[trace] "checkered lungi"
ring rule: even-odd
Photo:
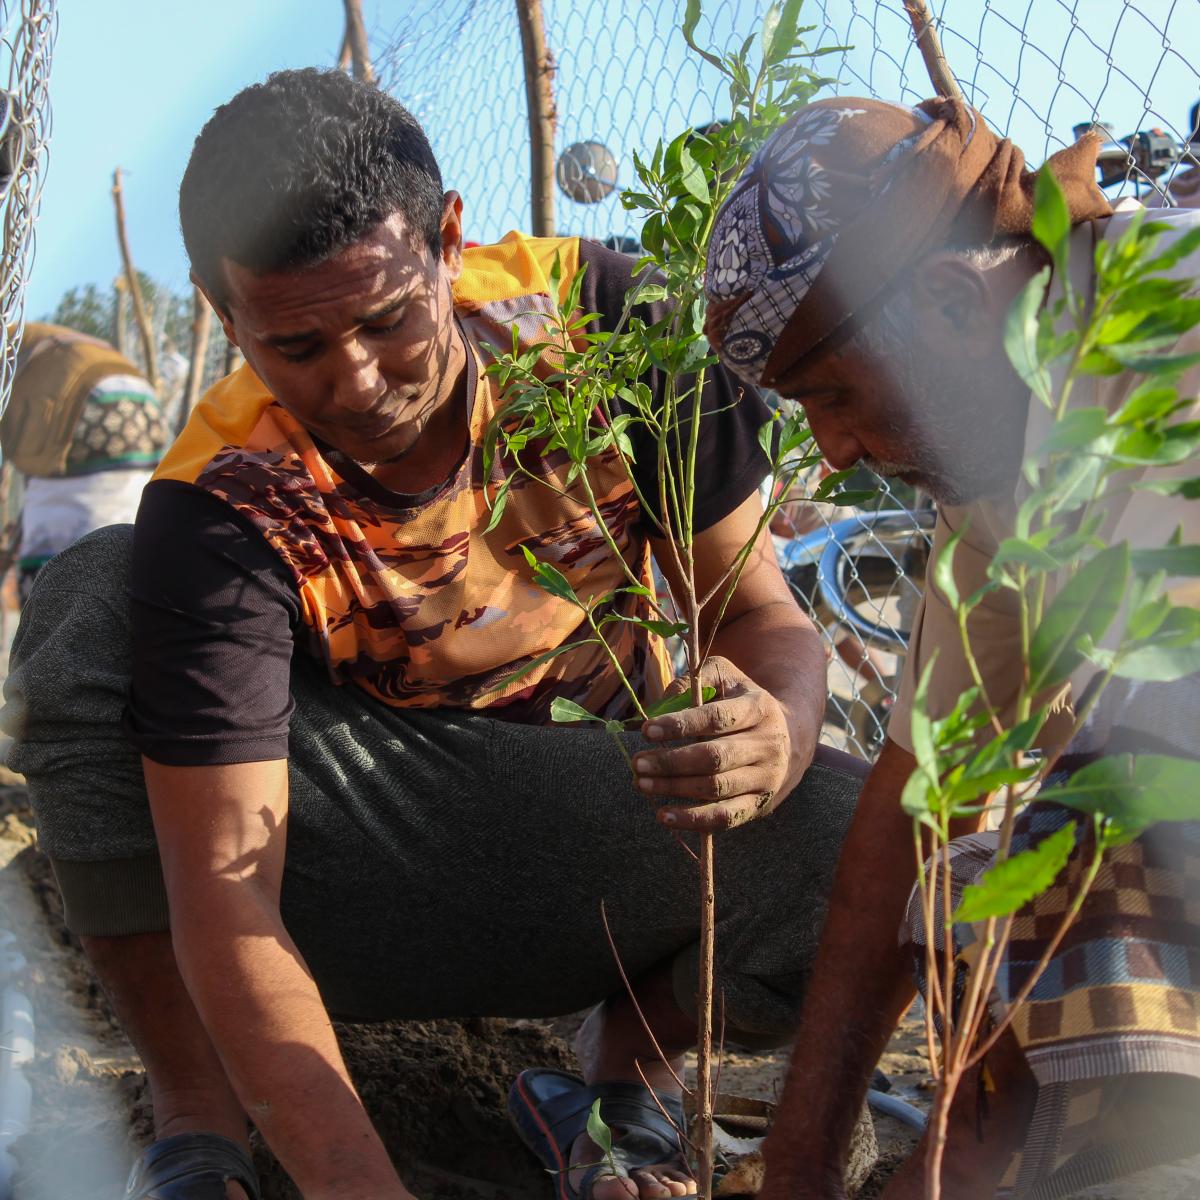
[[[1080,914],[1011,1025],[1040,1089],[1025,1147],[1014,1159],[996,1196],[1017,1200],[1054,1200],[1131,1173],[1200,1152],[1200,824],[1163,824],[1107,855]],[[990,1003],[993,1020],[1005,1013],[1035,968],[1077,891],[1093,852],[1082,825],[1076,851],[1055,884],[1018,913]],[[999,835],[984,833],[952,843],[952,895],[954,900],[990,866]],[[1017,819],[1012,852],[1031,848],[1078,815],[1058,805],[1034,802]],[[925,935],[919,893],[914,890],[900,937],[914,952],[918,984],[925,994]],[[969,972],[962,951],[975,939],[971,927],[958,927],[954,936],[960,955],[954,992],[960,999]],[[934,929],[934,945],[941,948],[941,926]]]

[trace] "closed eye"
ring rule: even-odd
[[[281,347],[276,347],[277,351],[284,360],[294,364],[309,360],[315,356],[320,348],[318,344],[311,344],[303,349],[294,352],[290,352]],[[398,331],[408,317],[406,311],[396,319],[385,325],[369,325],[365,326],[366,331],[374,335],[387,335]]]
[[[289,352],[280,347],[276,348],[281,357],[288,362],[297,363],[305,361],[315,356],[319,347],[315,343],[300,351],[294,352]]]
[[[407,318],[407,310],[396,319],[385,325],[373,325],[367,326],[368,333],[384,335],[397,331],[405,322]]]

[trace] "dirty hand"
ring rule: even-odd
[[[785,708],[729,660],[716,656],[703,663],[701,684],[716,688],[716,697],[705,705],[650,719],[642,727],[642,735],[653,743],[700,739],[676,748],[639,752],[634,759],[638,789],[655,798],[674,797],[700,803],[659,808],[658,822],[681,831],[715,832],[728,829],[772,812],[798,782],[811,757],[812,747],[803,747]],[[679,694],[690,686],[685,680],[676,680],[666,694]]]

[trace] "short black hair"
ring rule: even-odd
[[[227,258],[259,274],[317,264],[363,237],[372,227],[398,213],[415,236],[440,255],[443,194],[441,174],[423,129],[407,109],[375,86],[356,81],[342,71],[308,68],[275,72],[265,82],[248,87],[216,110],[197,138],[180,187],[180,223],[192,269],[214,298],[225,299],[220,259]]]

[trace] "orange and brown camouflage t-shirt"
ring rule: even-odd
[[[563,696],[604,717],[627,718],[634,710],[604,650],[593,643],[559,653],[512,683],[511,677],[541,655],[591,636],[578,608],[537,585],[522,548],[561,571],[582,599],[608,594],[628,582],[626,568],[646,586],[653,587],[647,531],[629,475],[612,450],[589,461],[588,481],[622,564],[593,519],[579,481],[567,482],[569,463],[563,454],[522,452],[521,463],[553,487],[517,475],[501,519],[489,532],[490,504],[514,467],[502,453],[484,471],[483,434],[502,404],[498,384],[485,370],[489,344],[511,344],[514,323],[524,344],[543,340],[551,267],[558,256],[566,289],[583,258],[596,272],[583,302],[612,305],[628,284],[631,260],[574,239],[529,239],[513,234],[497,245],[468,249],[454,292],[457,320],[468,351],[469,448],[446,483],[418,497],[401,497],[379,486],[362,468],[319,443],[279,405],[247,366],[217,385],[204,397],[147,489],[138,534],[164,523],[144,516],[153,505],[177,503],[181,484],[220,502],[263,539],[295,588],[294,630],[297,642],[324,663],[332,683],[355,685],[386,704],[404,707],[474,709],[511,720],[547,723],[552,699]],[[721,517],[751,493],[764,468],[753,435],[766,414],[757,396],[744,402],[736,438],[729,434],[737,390],[718,372],[706,405],[742,460],[698,507],[698,526],[704,527],[706,502]],[[623,619],[604,627],[612,651],[644,701],[658,698],[671,674],[662,639]],[[155,583],[133,579],[139,637],[152,643],[161,612],[177,607],[145,594],[161,584],[162,554],[145,554],[137,557],[154,563]],[[129,726],[132,737],[155,724],[147,694],[165,686],[160,662],[150,683],[136,671]],[[650,616],[645,597],[625,591],[613,602],[622,617]],[[163,647],[179,637],[163,632]]]

